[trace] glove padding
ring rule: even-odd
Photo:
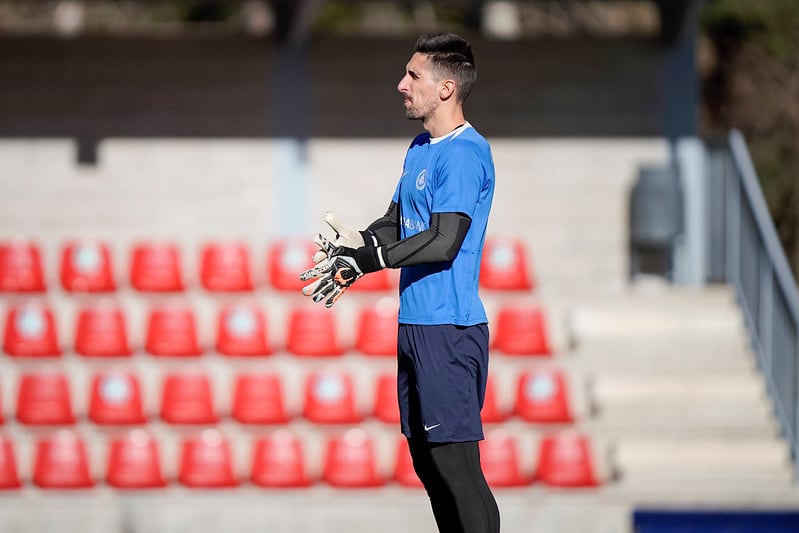
[[[316,237],[315,241],[327,258],[322,260],[314,267],[301,273],[299,278],[304,281],[317,278],[318,280],[304,287],[302,291],[304,295],[311,296],[314,302],[324,301],[325,306],[330,309],[348,288],[358,279],[367,273],[379,270],[383,268],[380,262],[377,249],[370,240],[368,245],[360,247],[356,249],[344,246],[337,246],[320,234]]]
[[[340,247],[359,248],[365,245],[365,242],[363,233],[353,229],[339,220],[335,214],[331,212],[326,212],[323,219],[331,228],[336,233],[336,237],[332,244],[333,246]],[[317,264],[330,257],[329,251],[320,244],[320,239],[325,237],[319,233],[314,240],[320,248],[313,256],[314,263]]]

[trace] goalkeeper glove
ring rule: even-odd
[[[332,244],[337,247],[359,248],[365,245],[365,241],[372,240],[376,245],[376,239],[374,239],[371,233],[367,231],[360,232],[351,228],[339,220],[335,214],[331,212],[326,212],[324,216],[324,220],[333,230],[336,234],[336,238]],[[322,247],[318,239],[322,237],[320,233],[315,240],[320,249],[313,256],[314,263],[318,264],[329,257],[328,251]]]
[[[330,243],[324,236],[318,235],[316,241],[320,247],[320,251],[326,254],[327,259],[324,259],[314,267],[300,274],[300,279],[306,281],[310,279],[319,278],[316,282],[310,284],[303,288],[303,294],[311,296],[314,302],[324,301],[326,308],[331,308],[343,294],[354,282],[365,274],[384,268],[379,256],[379,249],[372,244],[355,249]]]

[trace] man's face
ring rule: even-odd
[[[440,81],[433,71],[429,66],[429,55],[416,52],[406,66],[406,72],[396,87],[402,96],[406,118],[424,120],[433,116],[439,104],[438,90]]]

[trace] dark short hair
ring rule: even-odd
[[[454,33],[428,33],[420,36],[415,45],[415,52],[428,55],[432,68],[446,73],[454,78],[457,84],[457,95],[458,101],[462,102],[467,99],[477,78],[476,66],[470,43]]]

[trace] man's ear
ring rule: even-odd
[[[441,81],[439,85],[439,96],[441,100],[447,100],[455,95],[456,89],[456,84],[454,80],[450,79],[446,79]]]

